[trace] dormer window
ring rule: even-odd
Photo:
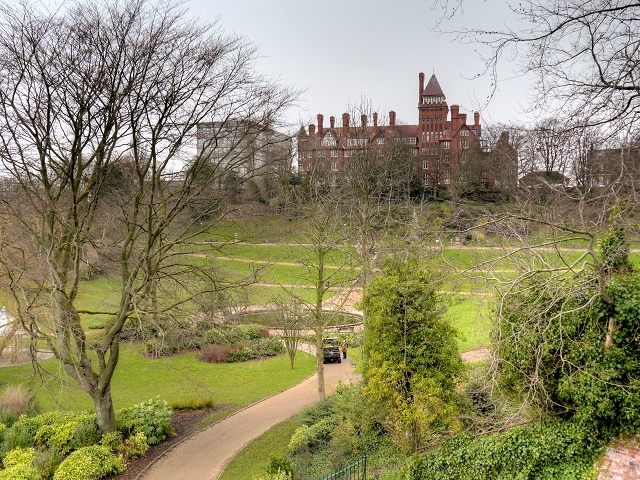
[[[322,140],[322,142],[321,142],[323,146],[335,146],[337,143],[336,138],[331,134],[327,134]]]

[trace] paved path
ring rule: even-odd
[[[317,377],[314,375],[299,384],[235,414],[211,426],[175,447],[153,464],[140,478],[144,480],[216,480],[228,462],[249,442],[277,424],[291,417],[317,401]],[[325,364],[325,380],[327,387],[327,394],[333,390],[340,380],[347,381],[356,380],[349,359],[339,364]]]

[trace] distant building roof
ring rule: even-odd
[[[434,73],[430,79],[423,91],[422,96],[445,96]]]

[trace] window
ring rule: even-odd
[[[313,153],[312,151],[308,151],[307,154],[307,158],[313,158]]]
[[[302,162],[298,162],[298,170],[301,171],[304,169],[304,163]]]
[[[444,184],[447,184],[447,186],[450,182],[450,173],[449,169],[445,169],[444,172]]]
[[[322,158],[322,157],[326,156],[324,154],[324,151],[323,150],[318,150],[317,155],[317,156]]]
[[[427,174],[423,174],[423,183],[424,185],[428,185],[429,183],[429,175]]]
[[[417,156],[418,154],[418,149],[412,149],[412,152],[414,156]]]
[[[423,169],[428,169],[428,161],[427,159],[423,159],[422,165],[423,163]]]
[[[460,144],[462,149],[468,149],[469,145],[469,142],[467,141],[461,141]]]
[[[347,158],[351,156],[351,151],[349,150],[344,150],[344,157]]]
[[[376,144],[381,145],[385,143],[385,139],[383,138],[377,138],[376,140]]]
[[[469,136],[469,131],[467,130],[464,130],[460,131],[460,136]]]
[[[443,159],[443,163],[445,164],[449,164],[450,162],[450,155],[444,155]]]
[[[417,137],[407,137],[403,138],[398,138],[394,139],[394,141],[403,143],[408,144],[417,144]]]
[[[369,139],[359,138],[352,138],[347,140],[347,145],[350,146],[362,146],[371,144]]]
[[[331,157],[338,157],[338,150],[334,150],[336,149],[332,150],[331,151]]]
[[[307,163],[306,169],[307,171],[311,171],[311,162]]]
[[[338,171],[338,162],[331,162],[331,171],[336,172]]]
[[[322,145],[325,146],[332,146],[336,145],[336,138],[331,134],[327,134],[322,140]]]
[[[443,148],[446,149],[450,149],[450,141],[444,141],[443,144]]]

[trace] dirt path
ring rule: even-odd
[[[243,447],[275,425],[291,417],[317,401],[317,376],[313,375],[297,385],[244,409],[196,434],[167,452],[138,477],[144,480],[216,480],[226,465]],[[349,358],[341,363],[325,365],[325,379],[328,393],[332,392],[339,381],[357,381]]]

